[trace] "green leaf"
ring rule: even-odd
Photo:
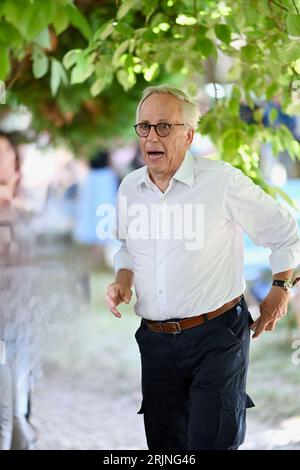
[[[294,68],[296,72],[300,75],[300,58],[298,59],[297,59],[294,65]]]
[[[129,40],[126,40],[120,44],[115,51],[112,58],[112,64],[116,67],[117,67],[121,64],[119,62],[120,58],[125,52],[128,48],[129,44]]]
[[[99,60],[95,63],[95,73],[96,77],[102,80],[105,78],[105,79],[107,83],[111,82],[113,75],[113,68],[110,57],[106,56],[101,56]]]
[[[278,54],[279,59],[281,59],[280,61],[284,63],[289,63],[296,60],[300,57],[300,47],[298,41],[291,41],[282,49],[282,54]]]
[[[52,20],[55,31],[57,35],[61,34],[62,32],[66,30],[69,24],[69,16],[65,7],[58,4],[57,5],[57,9]]]
[[[146,25],[152,15],[156,10],[158,5],[161,2],[158,0],[147,0],[144,4],[144,10],[143,12],[146,17]]]
[[[22,41],[22,37],[21,36],[15,27],[8,23],[3,20],[1,21],[0,22],[0,41],[5,43],[5,42],[16,45],[20,45]]]
[[[17,5],[18,10],[14,10],[10,7],[8,11],[8,18],[12,18],[10,20],[26,39],[30,41],[46,28],[52,21],[54,10],[54,3],[50,0],[36,0],[33,2],[22,2],[23,5]]]
[[[93,40],[96,41],[100,39],[100,40],[104,40],[112,34],[112,33],[115,29],[115,23],[111,20],[109,20],[109,21],[102,25],[95,33],[93,37]]]
[[[240,79],[241,73],[242,75],[243,70],[242,66],[239,61],[236,61],[235,63],[230,69],[227,74],[227,79],[231,81],[235,81]]]
[[[51,47],[50,37],[49,30],[50,29],[46,28],[38,34],[34,39],[34,42],[44,49],[50,49]]]
[[[292,138],[284,138],[283,136],[284,142],[284,146],[285,148],[292,160],[295,160],[295,158],[300,158],[300,146],[298,142]]]
[[[53,58],[51,60],[51,74],[50,85],[52,97],[56,95],[61,82],[66,83],[67,83],[67,77],[62,65],[60,62]]]
[[[115,27],[115,30],[119,32],[123,37],[128,38],[132,37],[134,30],[128,23],[122,22],[119,21]]]
[[[82,50],[80,49],[75,49],[68,51],[63,58],[63,64],[66,69],[68,69],[72,67],[77,61],[80,54],[82,54]]]
[[[240,104],[241,98],[241,91],[239,87],[240,86],[234,85],[231,92],[231,97],[238,101]]]
[[[55,96],[59,87],[61,79],[60,72],[60,70],[58,66],[58,62],[54,59],[52,59],[51,64],[51,78],[50,82],[51,92],[52,96]]]
[[[239,100],[233,97],[229,100],[228,107],[228,108],[232,115],[237,116],[239,115],[240,105],[240,104]]]
[[[36,47],[34,48],[33,57],[33,73],[34,77],[38,79],[42,77],[47,73],[48,69],[49,61],[47,56],[41,50]]]
[[[90,89],[91,95],[94,97],[98,95],[102,92],[106,85],[106,81],[102,79],[97,79],[93,84]]]
[[[201,52],[204,57],[206,58],[210,56],[216,57],[217,55],[216,47],[210,39],[203,37],[199,37],[197,40],[197,44],[196,46],[197,50]]]
[[[275,96],[278,90],[278,86],[277,83],[271,83],[273,84],[269,85],[266,91],[266,98],[269,100]]]
[[[71,75],[71,84],[75,84],[84,82],[86,80],[91,76],[94,71],[94,66],[95,65],[86,63],[84,64],[79,64],[75,66],[72,70]]]
[[[81,11],[73,4],[70,4],[65,7],[69,16],[71,24],[79,30],[85,39],[90,40],[92,33],[91,28],[89,23]]]
[[[243,134],[240,130],[236,129],[229,129],[224,133],[223,138],[223,149],[224,153],[228,155],[232,155],[236,153],[239,147],[243,142]]]
[[[121,84],[125,91],[127,91],[131,88],[133,87],[136,82],[135,74],[132,72],[131,71],[127,72],[124,70],[119,70],[118,72],[117,70],[116,76],[119,83]]]
[[[194,25],[197,23],[197,19],[193,16],[183,14],[179,14],[176,19],[176,23],[182,26],[189,26]]]
[[[0,82],[0,105],[2,104],[6,104],[7,102],[6,92],[5,83],[1,81]]]
[[[155,76],[157,76],[159,72],[159,64],[157,63],[153,63],[150,67],[143,70],[144,78],[147,82],[149,82],[153,80]]]
[[[1,15],[5,15],[4,16],[8,22],[13,24],[16,27],[18,22],[21,17],[20,6],[22,6],[22,10],[23,8],[24,10],[25,4],[23,1],[21,5],[19,3],[19,9],[17,3],[15,2],[9,1],[5,1],[1,6]]]
[[[0,49],[0,80],[5,80],[7,77],[10,71],[10,70],[9,49],[4,47],[5,46],[1,46]]]
[[[151,27],[159,26],[159,25],[163,23],[167,23],[168,21],[168,17],[162,13],[156,13],[151,19]]]
[[[143,32],[141,36],[144,41],[151,42],[157,40],[157,36],[151,29],[147,29],[147,30]]]
[[[107,85],[111,84],[114,75],[112,65],[110,61],[108,63],[108,58],[104,57],[99,60],[100,61],[95,64],[95,74],[97,79],[94,83],[90,89],[91,94],[94,96],[98,95]]]
[[[117,15],[117,19],[119,20],[126,16],[128,12],[139,4],[139,1],[137,0],[126,0],[122,2],[122,4],[118,10]]]
[[[135,64],[133,60],[133,56],[130,54],[124,54],[123,57],[123,62],[124,68],[130,69],[129,68],[134,66]]]
[[[292,13],[288,13],[286,20],[286,24],[289,36],[300,36],[300,16],[296,14]]]
[[[245,84],[246,89],[252,91],[256,84],[259,79],[259,76],[256,69],[250,69],[246,75]]]
[[[231,31],[229,27],[227,25],[223,24],[219,24],[215,26],[215,31],[216,37],[226,44],[229,45],[231,40]]]
[[[166,70],[171,73],[177,73],[181,71],[184,68],[185,62],[183,57],[179,55],[177,56],[178,55],[174,56],[174,55],[170,57],[170,58],[166,63]]]
[[[284,61],[284,63],[286,62],[286,58],[283,53],[285,53],[284,49],[281,50],[273,44],[268,44],[271,58],[273,59],[273,63],[280,63]]]
[[[214,119],[212,115],[210,115],[210,112],[207,112],[201,119],[199,125],[199,132],[203,135],[209,135],[211,132],[213,128],[214,124]]]
[[[278,135],[274,135],[276,136],[272,136],[271,141],[271,146],[273,155],[277,156],[283,149],[283,146],[282,146],[279,138]]]
[[[251,62],[256,61],[257,59],[258,51],[259,51],[257,47],[253,45],[245,45],[241,50],[241,58],[246,61]]]
[[[290,103],[287,107],[285,111],[286,114],[291,115],[300,115],[300,103]]]
[[[262,121],[264,114],[264,110],[260,108],[259,108],[253,111],[253,117],[255,121],[260,123]]]
[[[271,124],[275,124],[274,123],[278,116],[278,110],[276,108],[272,108],[269,115],[269,119]]]
[[[160,46],[155,52],[154,60],[162,64],[166,63],[170,56],[170,49],[168,45],[169,44],[161,44]]]

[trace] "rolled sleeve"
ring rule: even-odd
[[[225,197],[225,211],[228,218],[237,223],[247,232],[254,243],[260,246],[271,248],[271,253],[269,258],[271,270],[273,274],[291,269],[295,269],[300,262],[300,243],[299,234],[296,221],[288,210],[263,191],[259,186],[254,184],[251,179],[245,176],[240,170],[234,169],[227,185]]]
[[[122,240],[122,244],[121,247],[117,252],[114,257],[114,261],[115,273],[116,273],[121,269],[127,269],[133,271],[133,267],[130,255],[126,247],[126,242]]]

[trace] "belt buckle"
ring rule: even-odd
[[[181,333],[181,331],[182,331],[179,323],[180,322],[164,322],[167,323],[176,325],[175,330],[177,330],[171,333],[175,334]]]

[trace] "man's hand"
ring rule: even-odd
[[[120,303],[124,302],[128,305],[130,301],[132,296],[132,291],[129,283],[123,283],[117,280],[117,281],[109,285],[107,289],[106,295],[106,299],[107,305],[109,309],[116,317],[120,318],[121,314],[116,308]]]
[[[259,318],[252,324],[250,328],[256,332],[252,336],[252,338],[257,338],[262,332],[267,331],[274,331],[275,327],[277,321],[287,314],[288,303],[289,297],[289,293],[285,291],[281,287],[273,286],[268,294],[259,306],[261,314]]]
[[[132,292],[131,287],[133,284],[133,271],[126,269],[120,269],[117,273],[116,277],[116,281],[109,285],[107,289],[106,298],[107,305],[109,309],[116,317],[120,318],[121,314],[116,308],[120,303],[125,302],[127,305],[130,301],[132,296]]]

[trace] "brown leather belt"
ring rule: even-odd
[[[152,331],[162,333],[179,333],[184,330],[203,324],[212,319],[224,313],[234,307],[241,299],[244,296],[242,295],[238,297],[224,304],[224,305],[213,311],[181,320],[177,322],[163,322],[148,320],[142,319]]]

